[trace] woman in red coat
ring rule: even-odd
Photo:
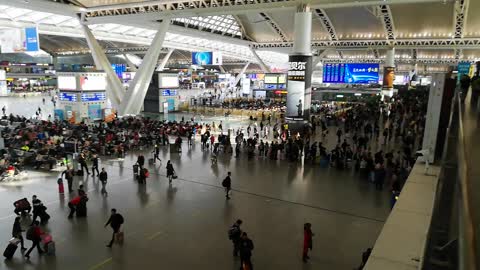
[[[305,223],[304,226],[304,232],[303,251],[303,261],[306,262],[307,262],[309,258],[308,253],[309,248],[311,251],[312,247],[312,238],[314,234],[312,233],[311,228],[311,224],[309,223]]]

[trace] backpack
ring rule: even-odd
[[[143,169],[145,170],[144,173],[145,177],[148,178],[149,176],[150,175],[148,170],[147,169]]]
[[[117,215],[119,223],[119,224],[123,224],[124,223],[124,219],[122,215],[118,214]]]
[[[227,179],[225,178],[222,182],[222,186],[225,187],[227,187]]]
[[[240,230],[238,226],[232,226],[228,231],[228,236],[230,240],[232,240],[237,237],[239,236],[240,232]]]
[[[26,239],[29,240],[33,240],[35,237],[35,228],[33,227],[31,227],[27,230],[26,235]]]

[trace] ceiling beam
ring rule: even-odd
[[[163,47],[189,51],[221,51],[224,56],[242,60],[246,60],[256,62],[256,59],[249,53],[243,53],[237,50],[238,47],[234,48],[227,46],[220,48],[213,43],[206,42],[201,44],[195,43],[195,41],[188,38],[185,39],[165,40]],[[124,43],[126,42],[143,45],[150,46],[152,38],[145,37],[134,35],[113,33],[108,31],[92,30],[95,36],[99,40],[105,40]],[[62,36],[80,38],[85,38],[83,31],[77,28],[64,26],[60,27],[51,25],[38,25],[38,30],[39,34],[47,35]],[[31,26],[31,23],[13,22],[7,19],[0,19],[0,26],[7,27],[24,27]],[[248,47],[246,47],[246,52],[249,52]]]
[[[228,14],[232,15],[253,12],[270,12],[274,10],[296,9],[298,5],[305,2],[301,0],[285,0],[281,1],[273,0],[250,0],[246,1],[230,0],[170,0],[168,1],[162,0],[153,1],[100,6],[86,9],[83,17],[86,23],[94,24],[103,23],[114,23],[126,18],[132,18],[144,20],[157,20],[166,17],[187,17],[217,15],[224,15]],[[324,9],[333,8],[340,8],[363,7],[383,5],[390,5],[420,3],[451,2],[455,0],[378,0],[362,1],[350,0],[340,3],[335,0],[310,0],[308,2],[311,8],[320,8]]]
[[[454,38],[459,39],[464,37],[467,17],[469,4],[469,0],[459,0],[455,2],[454,9],[454,17],[455,21]]]
[[[259,12],[260,16],[265,19],[265,20],[276,34],[280,37],[283,42],[287,42],[289,41],[286,34],[281,28],[275,20],[273,20],[273,18],[266,13],[262,12]]]
[[[324,29],[328,32],[330,41],[331,40],[336,41],[338,40],[338,37],[335,29],[330,19],[327,14],[323,9],[317,8],[314,13],[320,20],[321,23]]]
[[[392,13],[389,5],[381,5],[376,7],[377,9],[377,15],[381,20],[383,26],[388,40],[394,40],[396,37],[394,23]]]
[[[74,16],[74,15],[85,11],[86,9],[72,5],[67,5],[59,3],[53,1],[37,0],[0,0],[0,5],[12,7],[25,9],[34,11],[38,11],[47,13],[51,13],[59,15],[70,16]]]
[[[474,49],[480,47],[480,38],[465,38],[461,39],[407,39],[385,40],[350,40],[328,41],[316,41],[312,42],[312,48],[320,49],[325,48],[348,49],[350,50],[355,49],[361,50],[376,49],[386,49],[392,47],[399,49],[410,49],[414,48],[429,49],[452,49],[457,48]],[[284,42],[282,43],[254,43],[250,46],[255,49],[289,48],[293,47],[293,42]]]

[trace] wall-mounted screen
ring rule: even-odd
[[[279,74],[278,79],[278,83],[281,84],[285,84],[286,82],[286,74]]]
[[[179,81],[178,74],[176,73],[160,73],[158,74],[159,78],[159,88],[178,88],[179,86]]]
[[[266,74],[264,80],[265,84],[277,84],[278,82],[278,75]]]
[[[192,52],[192,64],[195,65],[222,65],[223,61],[222,54],[221,52]]]
[[[277,84],[265,84],[264,87],[266,89],[271,89],[269,90],[277,89]]]
[[[58,89],[63,90],[76,90],[76,80],[75,76],[59,76],[58,78],[57,76],[57,81]]]
[[[330,64],[328,63],[324,65],[323,74],[323,83],[338,83],[361,84],[365,84],[378,83],[379,79],[379,63],[348,63]]]
[[[97,102],[104,101],[106,100],[106,96],[105,93],[82,93],[81,96],[81,101],[84,102]]]
[[[166,90],[162,90],[162,96],[176,96],[177,94],[177,90],[165,89]]]
[[[75,102],[77,101],[77,94],[71,93],[66,93],[60,92],[59,97],[60,101],[64,101]]]
[[[80,86],[81,90],[105,90],[106,88],[106,77],[104,76],[84,76],[80,77]]]

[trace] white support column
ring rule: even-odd
[[[107,81],[107,94],[114,107],[118,108],[122,100],[125,91],[120,80],[117,76],[112,68],[110,63],[105,53],[101,47],[91,31],[87,25],[82,25],[82,28],[89,47],[91,51],[97,70],[102,70],[106,73]]]
[[[165,67],[174,50],[173,48],[169,48],[167,53],[158,66],[156,70],[157,71],[162,71]]]
[[[226,72],[225,68],[221,65],[219,65],[219,68],[222,73],[226,73]]]
[[[166,18],[161,24],[153,40],[151,45],[146,54],[130,86],[120,107],[119,115],[132,114],[138,114],[141,109],[153,74],[155,70],[155,66],[158,60],[167,31],[170,24],[170,19]]]
[[[266,66],[262,59],[258,56],[257,52],[252,48],[250,48],[251,51],[253,55],[257,61],[260,67],[264,73],[269,73],[271,72],[267,65]]]
[[[126,62],[127,62],[127,64],[131,69],[134,73],[135,72],[137,71],[137,67],[136,66],[131,60],[132,59],[130,59],[128,54],[123,54],[124,57]]]
[[[241,79],[248,67],[250,63],[251,62],[247,62],[245,66],[242,69],[238,75],[236,76],[235,81],[233,86],[235,87]]]

